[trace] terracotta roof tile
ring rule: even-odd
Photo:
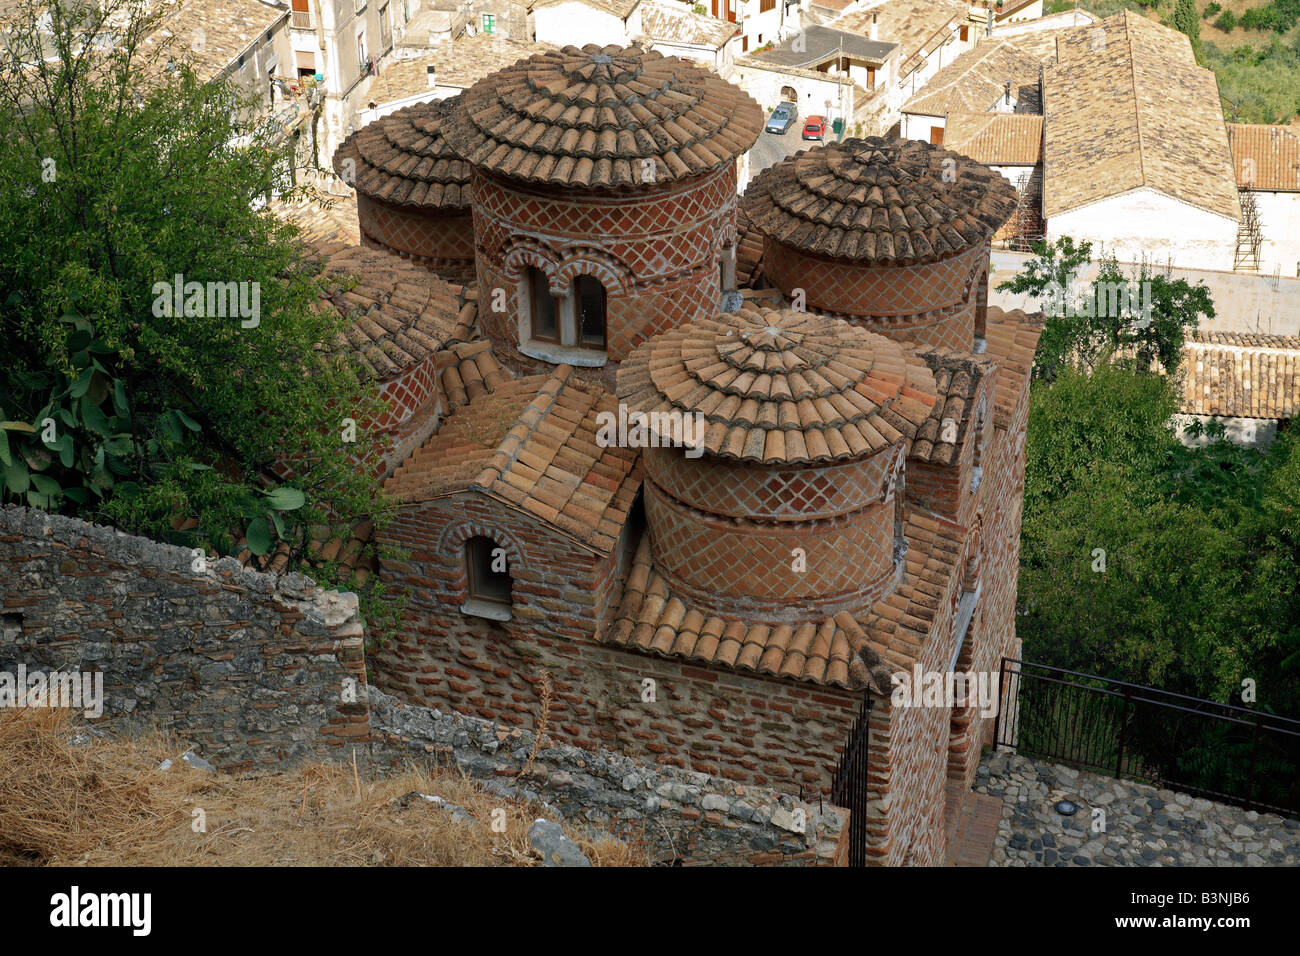
[[[1008,42],[996,40],[983,43],[963,53],[936,73],[901,109],[905,113],[942,117],[957,110],[980,113],[992,110],[1005,95],[1007,82],[1017,100],[1017,112],[1024,113],[1039,106],[1038,90],[1041,65],[1038,60],[1025,54]],[[948,146],[948,137],[945,132],[944,141]]]
[[[267,208],[274,216],[298,226],[300,238],[313,245],[324,243],[346,243],[357,245],[360,241],[355,194],[350,190],[347,196],[338,196],[319,194],[290,201],[278,199],[270,203]]]
[[[974,399],[983,377],[994,372],[996,364],[990,359],[945,349],[933,349],[917,354],[927,362],[934,373],[937,392],[940,397],[919,429],[909,453],[910,458],[945,465],[952,464],[965,437],[968,423],[975,410]]]
[[[488,339],[454,344],[438,353],[435,360],[450,411],[473,402],[482,396],[491,394],[501,385],[513,378],[509,370],[500,365],[491,351],[491,343]]]
[[[737,209],[737,224],[736,277],[738,287],[752,288],[763,280],[761,263],[764,243],[762,234],[753,229],[743,210]]]
[[[460,287],[448,284],[422,268],[390,254],[343,243],[322,243],[309,250],[322,267],[322,295],[317,308],[336,311],[352,320],[334,346],[357,354],[364,374],[383,380],[394,376],[431,356],[454,338],[463,303]]]
[[[444,133],[453,148],[473,165],[513,178],[588,188],[609,188],[644,183],[643,160],[654,162],[652,182],[661,183],[699,175],[732,162],[755,142],[762,122],[761,110],[746,93],[693,63],[636,48],[586,46],[539,54],[485,78],[469,90]]]
[[[573,376],[571,366],[560,365],[554,373],[511,380],[504,377],[481,397],[453,410],[441,427],[386,483],[387,490],[404,502],[416,502],[471,488],[498,497],[548,523],[599,552],[611,552],[641,484],[641,470],[636,449],[602,447],[597,440],[599,414],[617,415],[617,401],[603,389]],[[480,371],[483,352],[471,352]]]
[[[1300,132],[1291,127],[1257,124],[1244,124],[1228,123],[1227,128],[1238,187],[1272,191],[1300,191]]]
[[[1294,418],[1300,410],[1300,336],[1197,331],[1185,342],[1182,372],[1182,411],[1191,414],[1273,419]]]
[[[618,611],[601,634],[601,640],[614,646],[786,679],[857,689],[871,687],[876,693],[889,693],[891,672],[910,669],[928,640],[937,639],[929,630],[947,590],[954,585],[962,544],[960,528],[921,514],[908,516],[904,531],[908,543],[904,575],[896,590],[857,620],[845,611],[829,618],[790,623],[746,621],[701,613],[673,595],[653,564],[648,535],[642,538],[626,582]]]
[[[953,112],[948,114],[944,132],[945,147],[985,165],[999,166],[1020,165],[1033,166],[1043,162],[1043,116],[1014,113],[969,113]]]
[[[452,41],[435,45],[433,53],[393,60],[381,66],[379,74],[371,84],[368,98],[380,105],[417,96],[433,97],[438,91],[430,87],[428,81],[428,68],[433,67],[437,87],[467,89],[483,78],[538,52],[554,49],[553,45],[481,33],[473,36],[462,36]]]
[[[470,207],[469,166],[452,151],[443,138],[442,129],[448,115],[458,104],[458,97],[408,106],[368,124],[345,139],[334,155],[334,169],[346,181],[353,183],[359,192],[391,204],[469,213]]]
[[[653,429],[656,413],[678,416],[701,414],[706,425],[702,441],[703,449],[716,456],[771,464],[844,459],[881,450],[896,439],[899,430],[911,436],[929,413],[934,400],[932,374],[922,361],[894,342],[847,323],[816,314],[745,306],[736,313],[725,313],[662,333],[633,351],[618,371],[618,391],[631,415],[646,413]]]
[[[1240,215],[1235,178],[1215,75],[1196,64],[1187,36],[1126,10],[1095,25],[1065,32],[1058,43],[1059,62],[1044,67],[1044,108],[1046,135],[1044,155],[1043,213],[1047,218],[1143,187],[1158,190],[1190,205],[1237,221]]]
[[[957,153],[914,140],[870,137],[846,140],[799,153],[763,171],[751,183],[741,201],[753,227],[770,238],[813,254],[859,261],[916,262],[937,260],[987,241],[1017,207],[1016,189],[998,174]]]
[[[1030,316],[1019,310],[1006,311],[990,305],[987,312],[986,329],[987,354],[999,367],[994,399],[994,421],[997,426],[1006,428],[1020,396],[1026,387],[1038,341],[1043,327],[1041,314]]]

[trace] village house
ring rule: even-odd
[[[921,139],[936,145],[945,145],[945,128],[949,114],[955,112],[986,113],[1041,113],[1040,92],[1041,65],[1005,41],[987,41],[962,54],[934,75],[918,94],[910,98],[902,108],[901,135],[906,138]]]
[[[1272,125],[1228,123],[1227,129],[1242,209],[1234,267],[1239,270],[1300,277],[1300,137],[1293,128]]]
[[[1300,414],[1300,336],[1198,330],[1185,341],[1181,371],[1180,425],[1184,433],[1189,419],[1222,423],[1227,439],[1246,446],[1265,446],[1275,438],[1278,428]]]
[[[638,43],[668,56],[675,56],[693,61],[723,76],[729,75],[733,62],[741,49],[741,30],[737,24],[693,12],[677,0],[654,2],[642,3],[641,9],[642,35]]]
[[[369,656],[379,686],[411,700],[524,726],[535,720],[540,669],[555,682],[548,735],[589,749],[600,746],[791,793],[818,793],[858,807],[848,853],[853,861],[900,865],[943,862],[945,801],[967,791],[992,724],[970,697],[930,707],[891,703],[893,673],[987,671],[1017,649],[1013,614],[1030,363],[1040,327],[1032,317],[988,308],[978,291],[991,237],[1015,203],[1012,187],[977,165],[926,144],[852,140],[790,158],[736,210],[735,159],[756,137],[760,112],[738,89],[652,51],[590,46],[540,54],[477,83],[453,109],[442,140],[470,167],[477,282],[474,332],[449,331],[451,302],[442,305],[444,344],[433,358],[441,419],[387,481],[399,512],[380,540],[405,552],[381,562],[382,579],[410,597],[400,633]],[[723,311],[722,291],[756,279],[796,254],[815,269],[800,288],[744,289],[735,311]],[[702,421],[688,443],[612,428],[639,412],[656,421]],[[845,289],[875,287],[870,307],[843,319],[817,310]],[[590,307],[602,303],[602,343],[588,342]],[[847,753],[869,755],[864,772],[845,770]],[[384,171],[400,181],[417,166],[401,160]],[[955,182],[942,177],[945,160],[963,164]],[[586,275],[605,292],[596,296],[577,280]]]

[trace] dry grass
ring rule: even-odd
[[[415,767],[391,776],[356,774],[352,765],[310,764],[288,774],[232,775],[197,772],[178,759],[184,748],[162,735],[96,741],[89,747],[70,743],[77,725],[68,711],[45,709],[0,710],[0,865],[447,866],[540,866],[530,851],[526,832],[538,815],[537,808],[499,798],[453,770],[424,771]],[[634,849],[609,837],[594,841],[580,832],[567,831],[595,866],[642,866],[647,861]],[[451,813],[413,794],[434,794],[467,810],[477,823],[453,822]],[[203,811],[207,832],[196,832],[197,810]],[[493,833],[494,810],[496,820],[504,817],[505,833]],[[169,771],[157,767],[168,756],[174,763]]]

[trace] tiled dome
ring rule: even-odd
[[[347,180],[349,170],[343,165],[345,160],[352,159],[355,186],[358,192],[391,204],[464,212],[470,209],[469,166],[454,153],[443,138],[443,127],[460,96],[408,106],[368,124],[345,139],[334,155],[334,170]]]
[[[746,93],[695,64],[651,51],[593,44],[538,54],[479,81],[465,94],[444,134],[456,151],[471,163],[492,172],[528,181],[589,187],[615,187],[670,182],[709,172],[731,163],[755,142],[762,123],[762,112]],[[642,162],[654,160],[653,177]]]
[[[364,377],[386,380],[407,371],[456,338],[458,316],[462,305],[456,288],[431,276],[422,268],[389,254],[345,244],[327,244],[316,250],[321,266],[322,295],[316,309],[334,310],[352,321],[333,343],[333,349],[355,354]]]
[[[844,141],[801,152],[764,171],[749,185],[742,203],[754,227],[772,239],[801,250],[830,257],[883,264],[917,262],[945,258],[988,240],[1013,212],[1017,203],[1016,189],[1000,175],[959,154],[911,139],[889,140],[873,137]]]
[[[932,373],[923,362],[886,338],[834,319],[810,313],[782,310],[746,308],[665,332],[635,349],[618,373],[618,392],[632,416],[637,413],[703,413],[708,424],[703,439],[704,450],[717,457],[769,464],[836,461],[872,454],[896,442],[902,433],[912,438],[936,400]]]

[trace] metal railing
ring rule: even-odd
[[[1003,658],[1000,678],[1001,706],[995,724],[994,745],[1014,748],[1016,752],[1237,805],[1292,816],[1300,811],[1300,721],[1253,710],[1032,662]]]
[[[867,842],[868,766],[869,723],[872,697],[867,692],[860,712],[853,725],[834,775],[831,794],[831,803],[850,811],[849,832],[848,867],[865,867]]]

